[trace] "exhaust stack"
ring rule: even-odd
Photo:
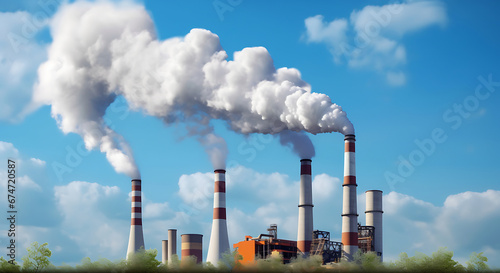
[[[374,249],[380,257],[381,261],[383,261],[383,232],[382,215],[383,211],[382,204],[382,191],[378,190],[370,190],[366,192],[366,209],[365,213],[366,217],[366,225],[375,227],[374,234]]]
[[[297,247],[300,254],[301,251],[304,256],[309,256],[311,246],[313,229],[313,213],[312,190],[312,174],[311,167],[312,159],[300,159],[301,164],[300,179],[300,186],[299,205],[298,226]]]
[[[128,248],[127,253],[127,259],[129,259],[132,254],[138,251],[141,247],[144,248],[144,242],[142,225],[141,202],[141,179],[132,179],[132,188],[131,205],[131,224],[129,240]]]
[[[162,240],[162,262],[165,266],[167,264],[168,258],[168,240]]]
[[[181,252],[182,256],[181,263],[186,261],[187,258],[191,256],[195,256],[196,260],[196,263],[201,263],[202,261],[202,239],[203,235],[199,234],[182,234],[181,237]]]
[[[214,171],[215,176],[214,197],[214,201],[213,220],[212,229],[208,251],[207,258],[207,262],[209,262],[216,266],[221,258],[222,253],[229,251],[229,244],[227,227],[226,214],[226,197],[225,176],[226,170],[218,169]]]
[[[356,182],[355,159],[355,135],[345,135],[345,147],[344,170],[343,195],[342,226],[342,243],[344,247],[343,255],[347,261],[353,261],[353,255],[358,251],[358,228],[357,199],[356,190],[357,186]]]
[[[168,247],[167,251],[168,253],[167,257],[169,262],[172,261],[172,256],[177,254],[176,250],[177,250],[176,238],[177,234],[177,230],[175,229],[169,229],[168,232]]]

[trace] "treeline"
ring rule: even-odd
[[[28,250],[28,254],[22,258],[22,265],[9,262],[0,256],[0,272],[183,272],[200,271],[207,272],[234,271],[251,272],[255,271],[264,272],[357,272],[368,271],[391,272],[486,272],[500,272],[496,270],[491,270],[487,264],[488,259],[481,253],[472,253],[469,260],[463,265],[453,259],[453,252],[445,248],[441,248],[429,256],[422,253],[418,253],[411,257],[402,252],[396,261],[383,264],[374,252],[364,253],[358,252],[352,262],[342,262],[335,264],[322,265],[322,259],[319,255],[306,258],[298,257],[286,265],[282,263],[282,258],[277,252],[266,259],[260,259],[250,266],[242,265],[239,261],[242,257],[235,252],[224,254],[222,260],[216,266],[209,263],[197,264],[194,257],[181,261],[175,255],[167,266],[156,259],[158,253],[156,249],[144,250],[137,253],[130,259],[126,260],[111,261],[105,258],[93,261],[89,258],[82,259],[81,263],[74,266],[67,265],[55,266],[49,260],[52,254],[47,243],[40,245],[35,241]]]

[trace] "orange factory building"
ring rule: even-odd
[[[281,239],[277,239],[277,225],[271,225],[268,230],[270,234],[262,234],[257,237],[245,236],[245,240],[232,245],[243,258],[240,262],[244,265],[250,264],[254,262],[256,258],[264,259],[271,255],[273,252],[277,252],[282,255],[284,263],[289,263],[291,259],[297,257],[297,242],[295,241]]]
[[[275,251],[279,253],[283,256],[283,262],[286,263],[290,262],[290,259],[297,256],[297,245],[296,241],[277,239],[267,236],[269,238],[261,238],[266,234],[262,234],[256,238],[252,238],[252,236],[245,236],[245,240],[232,245],[243,258],[240,262],[244,265],[250,264],[255,261],[256,258],[265,258],[272,254],[271,253]]]

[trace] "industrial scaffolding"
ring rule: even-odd
[[[313,233],[313,238],[311,246],[311,255],[318,255],[322,256],[323,260],[323,265],[331,262],[339,262],[341,258],[342,248],[342,243],[333,241],[330,240],[330,232],[325,231],[315,230]]]
[[[374,252],[375,250],[375,240],[374,236],[375,232],[375,227],[371,226],[362,226],[358,223],[358,246],[360,250],[364,253],[370,252]],[[381,256],[381,252],[377,252],[377,256]]]

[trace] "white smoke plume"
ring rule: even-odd
[[[200,137],[199,141],[205,148],[205,150],[209,156],[213,166],[214,170],[219,169],[226,169],[226,160],[228,152],[227,145],[223,138],[213,133],[206,134],[208,135]]]
[[[297,132],[286,130],[278,134],[281,145],[290,147],[294,153],[298,155],[302,159],[312,159],[315,155],[315,149],[313,144],[308,136],[303,132]]]
[[[152,19],[141,5],[129,3],[120,4],[101,1],[94,3],[80,1],[72,4],[65,4],[57,13],[51,23],[52,44],[49,49],[49,60],[39,67],[39,80],[35,90],[35,101],[52,104],[52,113],[65,133],[73,132],[81,135],[89,149],[99,146],[116,170],[131,175],[139,174],[126,142],[116,142],[116,135],[103,120],[106,109],[118,95],[124,96],[131,108],[162,119],[167,123],[219,119],[224,120],[232,130],[243,134],[258,133],[276,134],[284,130],[305,131],[312,133],[340,132],[344,134],[353,134],[354,130],[344,111],[325,94],[311,92],[310,86],[302,80],[299,70],[291,68],[275,68],[270,53],[263,47],[246,48],[235,53],[232,61],[227,60],[228,56],[221,46],[217,35],[202,29],[193,29],[184,37],[178,37],[161,41],[157,40]]]
[[[226,161],[228,153],[227,145],[225,139],[215,134],[214,129],[209,123],[211,121],[207,118],[195,118],[191,118],[189,123],[185,124],[188,131],[188,136],[192,136],[196,137],[197,141],[204,147],[205,151],[208,155],[213,166],[214,170],[219,169],[226,169]]]

